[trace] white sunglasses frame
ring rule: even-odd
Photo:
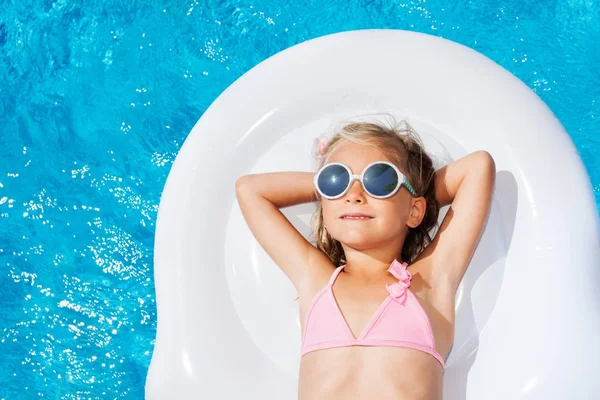
[[[313,180],[314,186],[320,195],[325,198],[331,200],[337,199],[345,195],[349,190],[355,180],[359,180],[365,192],[370,196],[374,198],[381,199],[389,198],[396,194],[396,193],[403,185],[413,196],[417,196],[416,192],[408,181],[406,176],[397,168],[397,166],[387,161],[374,161],[366,166],[360,174],[353,174],[353,171],[345,164],[337,162],[329,163],[325,165],[314,175]],[[395,171],[399,178],[397,187],[389,194],[384,196],[376,196],[369,192],[365,187],[363,181],[365,172],[372,166],[376,164],[385,164],[392,167]],[[328,196],[321,192],[318,185],[318,179],[323,170],[332,165],[339,165],[346,169],[350,177],[350,180],[345,190],[340,194],[336,196]]]

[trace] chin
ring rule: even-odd
[[[344,234],[335,236],[330,234],[333,238],[346,246],[350,247],[357,250],[361,250],[370,248],[374,243],[372,236],[365,234],[350,234],[346,231]]]

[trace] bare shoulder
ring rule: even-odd
[[[316,248],[312,249],[309,254],[307,266],[307,272],[305,275],[305,279],[296,288],[301,301],[304,299],[311,299],[322,289],[326,286],[332,274],[336,268],[327,255]]]
[[[422,254],[410,264],[408,268],[412,275],[411,286],[411,290],[415,293],[422,293],[423,296],[429,296],[434,291],[438,291],[443,288],[445,282],[444,280],[436,279],[436,267],[431,257],[425,257],[421,258]]]
[[[411,264],[409,268],[413,277],[411,281],[411,291],[415,296],[428,317],[432,328],[437,350],[445,358],[448,354],[454,340],[455,312],[455,292],[452,285],[446,280],[435,279],[435,270],[431,258],[422,257]]]
[[[432,257],[422,257],[422,253],[409,267],[412,276],[411,285],[411,292],[417,296],[422,303],[428,303],[423,305],[428,314],[435,313],[440,317],[449,321],[454,321],[455,299],[455,295],[456,291],[453,284],[442,276],[439,273]]]

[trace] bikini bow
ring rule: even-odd
[[[386,288],[390,295],[396,299],[403,305],[405,301],[407,296],[407,290],[410,286],[412,275],[407,269],[408,264],[405,262],[401,263],[394,259],[388,271],[392,273],[399,281],[398,283],[390,284],[386,284]]]

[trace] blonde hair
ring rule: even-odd
[[[381,123],[357,122],[348,123],[336,132],[323,144],[321,153],[317,156],[320,160],[317,170],[323,166],[332,153],[339,145],[344,140],[363,145],[373,146],[386,156],[406,176],[416,192],[418,197],[424,197],[426,201],[426,209],[424,217],[420,225],[409,230],[403,246],[398,255],[401,260],[411,263],[432,240],[429,231],[436,226],[439,214],[440,206],[435,197],[435,187],[434,183],[435,171],[433,160],[425,151],[423,143],[410,124],[404,120],[397,122],[391,115],[393,122],[387,126]],[[313,231],[313,241],[318,249],[325,253],[330,259],[334,266],[338,267],[346,263],[345,255],[341,243],[329,235],[323,224],[323,216],[320,196],[315,189],[315,196],[319,199],[317,208],[312,217]]]

